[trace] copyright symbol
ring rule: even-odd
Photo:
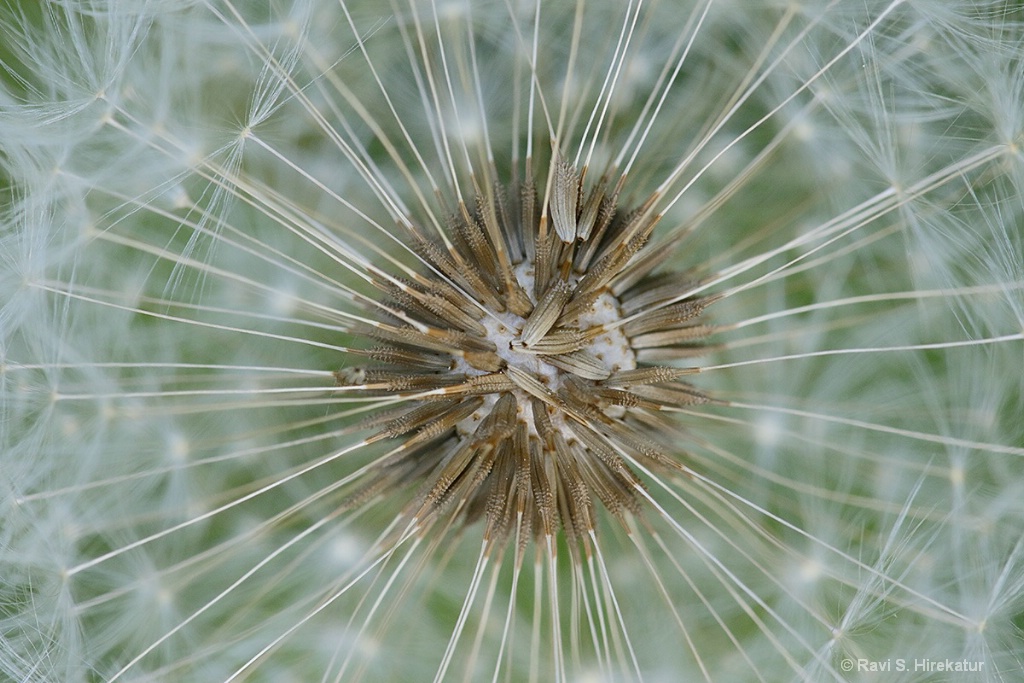
[[[854,664],[851,659],[843,659],[840,663],[840,667],[843,672],[849,672],[853,670]]]

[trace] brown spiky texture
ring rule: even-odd
[[[582,172],[558,162],[546,205],[532,181],[521,181],[477,197],[473,210],[458,204],[444,228],[432,236],[410,224],[406,236],[421,265],[416,277],[401,280],[381,278],[374,280],[391,320],[378,318],[358,331],[373,342],[362,354],[374,362],[337,371],[337,384],[370,397],[393,397],[401,407],[370,419],[364,426],[375,430],[369,441],[400,441],[390,455],[376,462],[363,492],[419,487],[403,514],[409,526],[423,531],[438,523],[483,521],[486,541],[494,546],[515,538],[522,544],[561,533],[584,544],[597,527],[596,511],[602,508],[622,522],[642,511],[640,469],[684,471],[676,430],[662,430],[661,408],[710,402],[714,399],[681,378],[696,369],[655,364],[689,358],[706,350],[706,338],[715,330],[701,316],[716,297],[701,291],[699,274],[688,272],[657,273],[662,260],[644,248],[659,219],[651,198],[635,209],[620,210],[605,181],[585,190]]]

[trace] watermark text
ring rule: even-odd
[[[980,672],[984,670],[985,662],[981,660],[959,659],[913,658],[892,658],[876,660],[861,658],[845,658],[840,661],[840,671],[847,673],[869,673],[910,672],[923,673],[942,672],[957,673]]]

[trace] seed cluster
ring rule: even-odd
[[[584,538],[595,530],[597,502],[618,518],[638,512],[641,483],[633,465],[662,470],[682,467],[666,446],[676,432],[660,409],[707,402],[712,399],[680,378],[693,370],[657,364],[700,354],[711,328],[699,318],[715,296],[687,296],[699,283],[691,272],[657,272],[672,252],[645,248],[658,219],[652,197],[632,212],[618,209],[619,186],[611,187],[604,177],[586,192],[582,175],[570,164],[557,163],[545,212],[532,178],[478,193],[474,211],[461,203],[444,230],[429,238],[417,227],[408,228],[407,239],[425,267],[414,279],[376,279],[392,318],[359,331],[378,344],[363,353],[375,363],[336,372],[337,383],[377,396],[402,397],[401,408],[372,418],[373,440],[402,439],[401,445],[377,463],[363,494],[419,482],[421,487],[405,514],[423,529],[440,519],[485,520],[485,538],[497,543],[513,534],[522,542],[563,530],[571,540]]]

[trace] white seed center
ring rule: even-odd
[[[502,313],[488,313],[480,322],[486,329],[486,338],[494,344],[497,355],[509,365],[532,375],[554,393],[559,392],[567,372],[543,360],[542,356],[517,348],[512,342],[518,339],[526,322],[521,316],[506,311]],[[610,373],[635,369],[637,365],[636,355],[621,327],[611,327],[597,336],[583,350],[601,361]],[[609,291],[598,296],[590,309],[578,316],[579,330],[587,330],[599,326],[613,324],[623,317],[618,301]],[[490,394],[481,407],[457,426],[460,436],[467,436],[475,430],[476,426],[491,410],[498,397]],[[531,435],[536,435],[530,398],[526,392],[518,391],[516,395],[520,419],[528,425]],[[532,292],[534,285],[534,271],[532,262],[525,261],[516,266],[514,272],[519,283],[526,292]],[[575,435],[564,424],[565,417],[559,410],[549,410],[553,426],[561,430],[568,443],[575,440]],[[469,375],[480,375],[485,373],[460,360],[456,370]],[[626,410],[616,405],[604,410],[609,417],[620,418]],[[577,277],[569,277],[569,284],[575,286]]]

